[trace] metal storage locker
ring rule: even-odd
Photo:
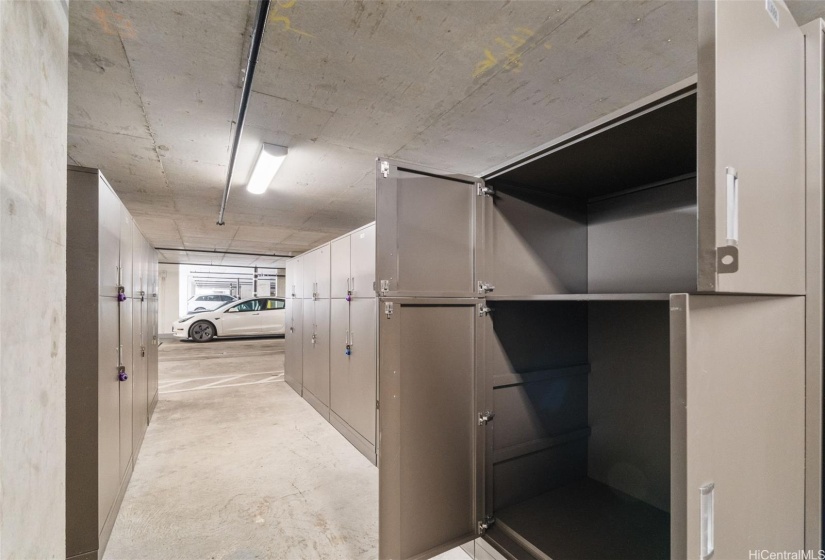
[[[285,298],[302,298],[303,294],[302,261],[303,263],[302,257],[296,257],[287,261],[286,266],[286,283]]]
[[[330,245],[326,244],[314,250],[314,260],[316,293],[316,297],[320,299],[330,299],[330,293],[331,282],[330,275]]]
[[[140,278],[152,266],[149,248],[110,186],[97,170],[69,166],[67,204],[67,290],[72,295],[67,302],[67,321],[72,326],[67,332],[67,377],[66,557],[102,555],[130,477],[141,425],[145,430],[147,409],[140,413],[140,392],[132,392],[132,382],[141,376],[141,357],[132,351],[139,350],[141,316],[139,299],[135,302],[129,297],[119,302],[118,286],[123,285],[123,296],[133,296],[142,282]],[[128,379],[119,381],[120,365],[125,366]],[[147,360],[157,372],[156,353]]]
[[[351,263],[350,236],[347,235],[330,243],[331,296],[331,298],[344,298],[351,294],[352,284],[350,261]]]
[[[301,290],[303,299],[312,299],[317,297],[316,280],[316,274],[317,270],[316,263],[318,256],[317,249],[301,255],[301,280],[302,286]]]
[[[330,355],[329,334],[330,300],[325,299],[303,301],[303,388],[302,395],[324,418],[329,419],[329,375]]]
[[[805,118],[803,38],[786,8],[777,2],[778,24],[758,2],[700,2],[700,70],[698,80],[687,80],[569,134],[476,180],[380,159],[377,164],[377,275],[379,282],[380,558],[426,558],[480,535],[510,557],[590,558],[610,553],[627,558],[740,558],[752,550],[819,549],[821,494],[806,500],[805,487],[819,489],[820,469],[806,471],[806,411],[821,411],[821,371],[806,373],[818,381],[806,395],[805,297],[805,253]],[[821,155],[821,137],[817,135],[813,152]]]
[[[375,257],[376,253],[375,242],[375,224],[371,224],[354,232],[350,236],[351,255],[350,262],[350,272],[351,280],[350,287],[353,298],[374,298],[376,294],[374,286],[375,280]]]
[[[284,378],[287,384],[300,395],[302,394],[303,376],[303,313],[304,301],[300,299],[287,299],[286,304],[285,349]]]
[[[132,334],[133,362],[131,374],[133,389],[132,421],[133,437],[133,452],[136,456],[141,446],[148,422],[148,369],[147,346],[148,312],[147,283],[149,271],[149,248],[141,233],[135,228],[133,234],[133,252],[134,262],[133,271],[134,293],[132,300],[133,313],[132,318]]]

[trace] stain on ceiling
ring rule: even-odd
[[[101,168],[153,246],[175,249],[168,256],[182,263],[218,251],[209,261],[219,265],[225,251],[227,264],[240,262],[237,253],[274,256],[298,254],[374,219],[374,160],[383,155],[451,172],[475,175],[696,73],[696,3],[689,1],[364,1],[276,0],[271,4],[224,226],[216,226],[255,9],[255,2],[170,0],[128,1],[73,0],[70,4],[69,164]],[[262,141],[289,147],[289,155],[265,195],[249,195],[244,187]],[[823,2],[793,0],[789,5],[800,24],[825,14]]]

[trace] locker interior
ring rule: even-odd
[[[549,294],[696,292],[697,288],[697,144],[696,140],[697,112],[695,87],[690,87],[638,113],[634,112],[569,139],[544,154],[486,180],[494,189],[492,209],[484,216],[485,256],[488,267],[482,278],[495,286],[494,296]]]
[[[616,558],[666,558],[670,553],[671,458],[669,302],[665,300],[653,301],[493,302],[484,337],[484,358],[495,417],[488,431],[488,498],[497,519],[489,534],[493,540],[510,541],[538,557],[589,559],[603,558],[607,549]]]

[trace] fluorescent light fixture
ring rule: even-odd
[[[287,147],[264,143],[259,154],[247,185],[247,189],[250,193],[261,194],[266,191],[283,162],[287,154]]]

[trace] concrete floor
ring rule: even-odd
[[[263,338],[219,341],[205,344],[165,340],[160,348],[159,401],[106,551],[105,559],[135,560],[140,559],[368,559],[377,557],[378,525],[378,471],[283,381],[284,340]],[[465,560],[469,557],[457,548],[438,557],[442,560]]]

